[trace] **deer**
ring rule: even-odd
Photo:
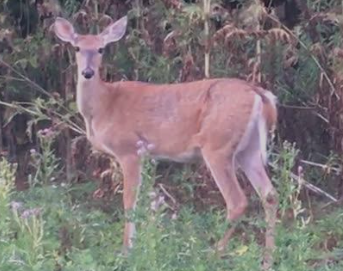
[[[254,84],[238,78],[214,78],[182,83],[162,84],[134,81],[105,82],[101,79],[100,70],[104,50],[108,44],[119,41],[126,33],[128,19],[126,15],[108,26],[99,34],[82,35],[76,32],[72,24],[64,18],[57,17],[54,23],[54,32],[58,38],[74,47],[77,70],[76,100],[78,109],[84,120],[87,138],[94,149],[112,156],[119,163],[123,174],[123,202],[125,215],[135,210],[141,179],[141,153],[146,150],[151,158],[167,160],[183,163],[190,163],[197,160],[203,161],[207,167],[225,201],[227,218],[231,223],[238,222],[247,208],[248,200],[237,178],[236,173],[238,169],[242,170],[261,200],[264,211],[266,224],[265,237],[265,251],[263,259],[263,266],[268,269],[272,264],[272,254],[275,248],[275,232],[278,203],[278,194],[269,177],[266,169],[268,157],[267,146],[277,123],[277,98],[272,92]],[[133,246],[135,234],[135,223],[125,218],[123,241],[123,250],[128,253]],[[233,225],[215,245],[219,252],[224,250],[235,228]]]

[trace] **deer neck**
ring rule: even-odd
[[[103,108],[102,101],[107,100],[102,96],[106,95],[107,90],[105,84],[101,79],[99,75],[94,75],[94,77],[88,80],[84,79],[82,75],[79,75],[78,79],[77,88],[77,106],[79,111],[83,117],[85,122],[86,130],[86,134],[88,139],[95,144],[94,138],[95,134],[95,131],[93,127],[93,120],[97,118],[97,115],[101,114]]]
[[[92,119],[97,112],[101,109],[101,98],[106,91],[105,84],[101,79],[99,75],[94,75],[94,77],[88,80],[83,78],[83,76],[79,75],[77,86],[77,106],[79,111],[85,119]]]

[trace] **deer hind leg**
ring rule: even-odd
[[[124,232],[123,245],[124,253],[127,254],[129,249],[132,248],[134,235],[135,235],[135,225],[130,217],[135,209],[136,203],[141,182],[141,170],[140,161],[138,157],[132,155],[119,160],[120,164],[122,168],[124,179],[124,184],[123,199],[125,215],[125,225]]]
[[[275,248],[275,243],[274,238],[275,232],[276,216],[278,205],[278,197],[277,193],[272,184],[267,174],[262,158],[261,151],[256,143],[253,139],[250,144],[246,150],[238,155],[237,156],[237,161],[241,168],[261,199],[262,201],[265,214],[265,218],[267,225],[265,236],[265,251],[263,263],[264,269],[269,269],[272,265],[273,262],[272,257],[273,252]]]
[[[247,205],[247,199],[236,177],[234,164],[233,157],[229,157],[225,151],[225,154],[220,154],[215,152],[203,151],[203,157],[225,201],[227,209],[227,219],[230,221],[235,221],[243,215],[246,209]],[[231,228],[227,230],[222,239],[217,243],[216,248],[219,252],[220,251],[224,250],[234,230],[234,225]]]

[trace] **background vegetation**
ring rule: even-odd
[[[207,77],[239,77],[259,84],[275,93],[279,99],[279,124],[271,150],[270,172],[281,196],[275,270],[342,270],[343,249],[342,242],[343,231],[339,226],[343,221],[343,214],[339,208],[343,197],[342,159],[343,147],[343,51],[342,43],[343,17],[343,2],[338,0],[183,0],[59,0],[3,0],[0,5],[0,155],[2,159],[0,169],[0,270],[255,270],[259,270],[263,227],[263,219],[258,201],[250,186],[242,179],[246,192],[251,198],[251,209],[232,242],[225,257],[219,257],[210,245],[223,234],[226,227],[221,198],[206,169],[201,165],[183,166],[168,163],[155,165],[147,162],[145,168],[145,186],[136,218],[139,225],[136,248],[128,259],[120,254],[122,228],[121,177],[119,168],[104,155],[92,152],[84,136],[84,125],[76,110],[75,99],[76,74],[72,48],[56,40],[51,27],[56,15],[71,19],[80,33],[98,32],[112,21],[128,13],[130,26],[123,40],[107,48],[102,73],[103,78],[109,81],[124,80],[137,80],[161,83],[190,81]]]

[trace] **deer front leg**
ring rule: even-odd
[[[124,253],[127,253],[132,246],[135,233],[135,224],[131,220],[130,216],[135,209],[138,194],[141,182],[141,171],[140,160],[138,156],[134,155],[130,155],[119,160],[122,168],[124,180],[124,186],[123,199],[125,215],[125,223],[123,243],[124,247]]]

